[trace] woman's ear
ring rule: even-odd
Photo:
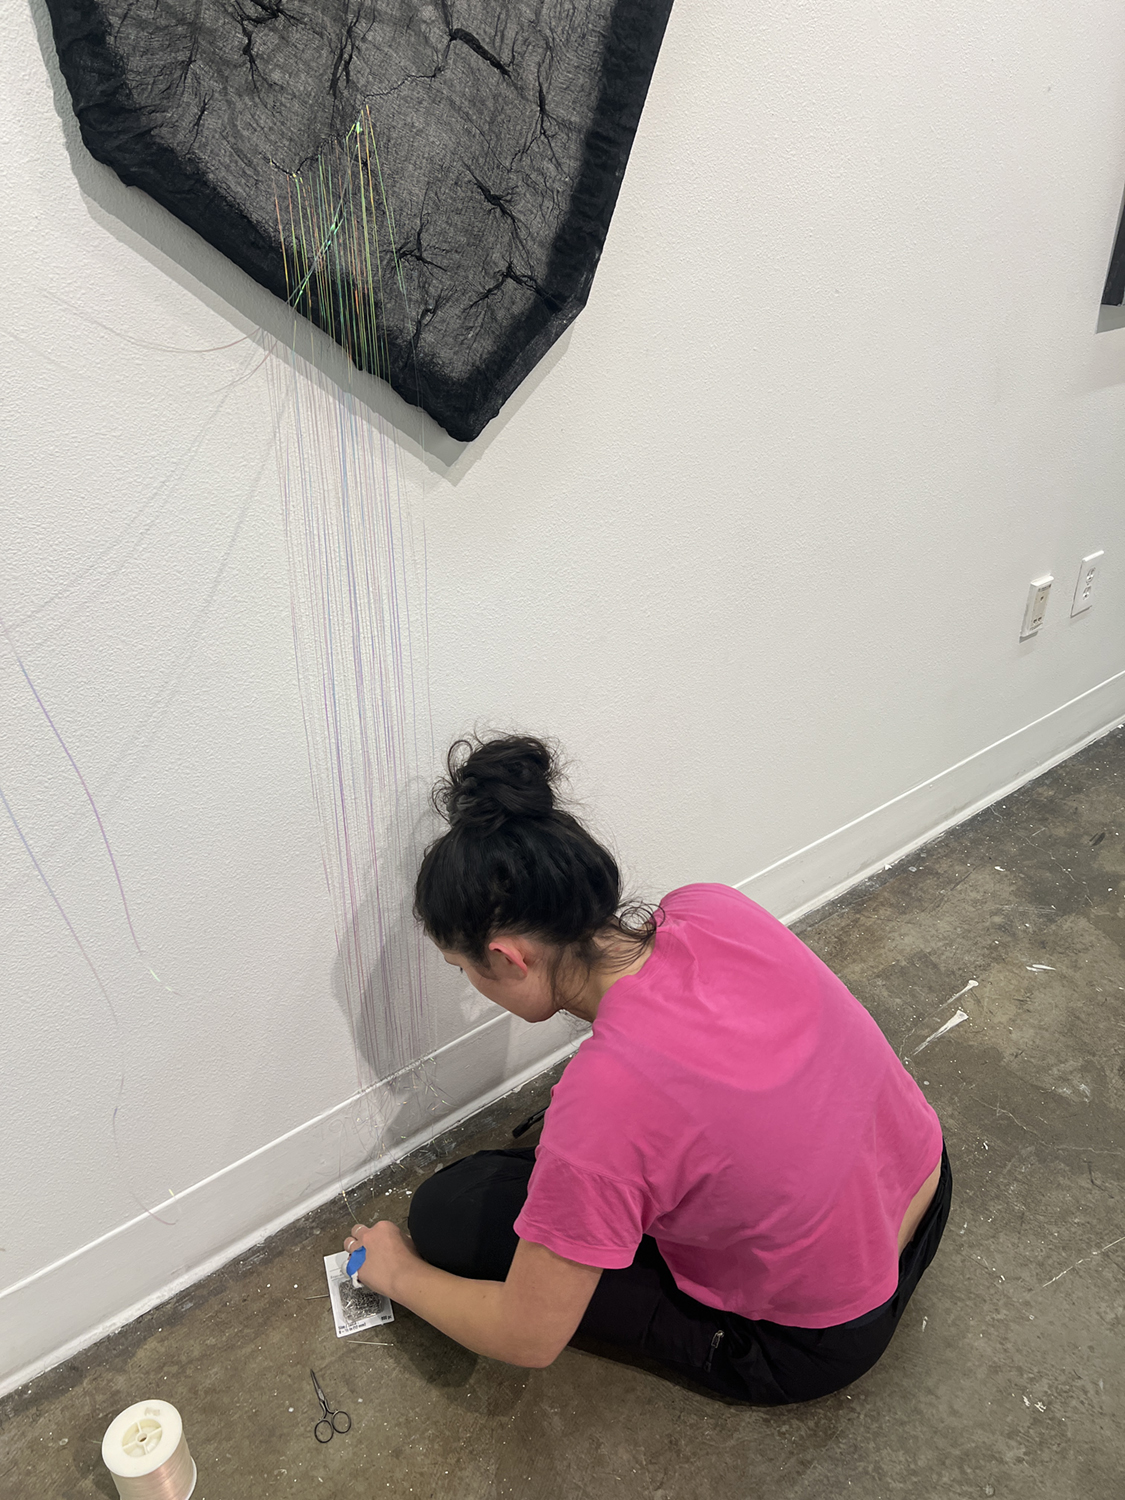
[[[520,938],[498,938],[489,944],[488,952],[499,956],[501,974],[497,977],[512,977],[508,968],[509,964],[518,970],[521,977],[526,977],[529,966],[529,954],[525,943]]]

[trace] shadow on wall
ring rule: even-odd
[[[413,886],[425,844],[434,835],[432,816],[427,816],[429,785],[416,775],[392,792],[386,820],[375,841],[378,864],[364,873],[363,891],[340,941],[331,976],[332,992],[352,1030],[360,1088],[386,1083],[432,1051],[436,1028],[429,1004],[426,971],[434,965],[429,943],[413,915]]]
[[[83,144],[68,90],[59,68],[50,19],[43,0],[29,0],[29,7],[75,179],[96,223],[249,337],[259,331],[307,361],[354,396],[370,414],[393,427],[397,443],[454,486],[471,469],[564,355],[570,338],[569,329],[537,365],[478,439],[468,445],[452,438],[421,409],[410,406],[384,382],[356,368],[337,344],[259,285],[198,235],[140,190],[125,185],[110,168],[92,158]]]
[[[375,839],[383,862],[366,873],[363,892],[339,945],[331,976],[332,993],[352,1031],[359,1090],[365,1091],[361,1117],[355,1122],[368,1153],[379,1156],[464,1103],[498,1087],[512,1074],[512,1031],[503,1012],[482,999],[447,967],[413,915],[413,886],[425,847],[439,831],[429,805],[430,784],[417,775],[395,790],[384,826]],[[462,1059],[440,1055],[472,1035]]]
[[[413,916],[413,885],[424,848],[438,830],[429,809],[429,786],[416,776],[398,791],[378,841],[380,849],[401,850],[378,871],[369,871],[363,894],[337,952],[331,976],[333,994],[352,1031],[362,1104],[347,1128],[355,1130],[367,1156],[378,1157],[473,1100],[491,1095],[538,1057],[589,1034],[586,1023],[565,1016],[542,1027],[529,1027],[485,1000],[446,965]]]

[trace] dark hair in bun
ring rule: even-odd
[[[556,788],[561,777],[557,756],[550,744],[529,735],[455,741],[447,756],[448,775],[434,788],[434,806],[451,826],[426,852],[416,881],[414,911],[429,936],[445,951],[459,953],[485,968],[489,941],[500,932],[533,936],[559,949],[560,964],[564,957],[586,969],[607,958],[597,939],[612,932],[625,941],[616,945],[624,968],[656,932],[657,919],[650,907],[622,906],[620,872],[614,857],[557,801]]]
[[[554,785],[559,778],[555,757],[545,743],[528,735],[475,742],[460,739],[451,748],[447,757],[448,779],[439,783],[434,792],[435,807],[448,819],[452,829],[469,828],[486,835],[498,832],[508,819],[517,817],[548,818],[555,809]]]

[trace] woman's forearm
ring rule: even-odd
[[[552,1363],[578,1328],[602,1275],[602,1269],[564,1259],[543,1245],[520,1240],[505,1282],[458,1277],[423,1261],[408,1238],[394,1224],[383,1220],[372,1226],[355,1225],[343,1245],[349,1253],[362,1246],[365,1257],[357,1275],[364,1285],[397,1301],[464,1346],[480,1354],[526,1368],[542,1368]]]
[[[466,1279],[438,1269],[415,1257],[398,1269],[391,1297],[456,1341],[479,1354],[519,1366],[539,1369],[552,1362],[559,1350],[545,1348],[532,1329],[512,1318],[507,1286],[503,1282]]]

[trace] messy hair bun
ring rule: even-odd
[[[554,754],[543,741],[529,736],[515,736],[474,743],[464,738],[454,743],[447,756],[448,779],[440,781],[434,792],[434,804],[454,828],[473,829],[482,834],[495,833],[509,818],[547,818],[555,808],[554,785],[560,776]]]
[[[447,756],[447,776],[434,788],[434,805],[450,827],[426,852],[416,881],[414,910],[429,936],[443,949],[487,966],[488,943],[500,932],[536,936],[582,967],[606,960],[598,939],[610,932],[625,940],[614,945],[626,963],[649,941],[658,924],[651,908],[622,905],[620,871],[614,858],[559,801],[556,789],[562,777],[557,754],[547,742],[531,736],[498,736],[455,741]]]

